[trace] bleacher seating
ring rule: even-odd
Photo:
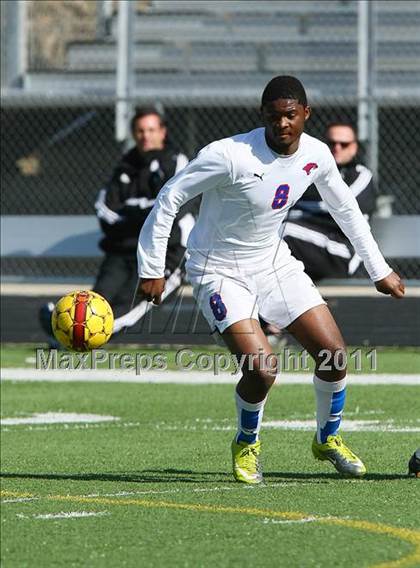
[[[234,15],[248,13],[255,13],[258,4],[258,12],[271,15],[276,13],[291,12],[301,14],[313,14],[315,9],[318,14],[334,11],[342,13],[357,13],[357,3],[353,0],[317,0],[315,8],[313,0],[282,0],[278,2],[271,0],[258,0],[258,3],[245,0],[228,0],[204,2],[200,0],[158,0],[152,0],[142,5],[142,12],[165,13],[169,11],[181,14],[199,12],[215,13],[223,15],[230,14]],[[411,14],[420,11],[413,1],[409,0],[394,1],[386,0],[377,0],[378,9],[383,13],[392,12],[390,13]]]
[[[205,96],[208,84],[213,95],[226,96],[227,92],[238,92],[237,85],[248,85],[247,93],[257,93],[266,80],[275,73],[296,73],[304,80],[311,92],[321,94],[326,87],[330,96],[355,96],[357,87],[358,49],[358,3],[346,0],[298,1],[270,1],[248,2],[241,0],[204,2],[197,0],[170,1],[166,0],[153,0],[141,4],[134,23],[135,44],[134,65],[136,72],[135,90],[147,97],[151,92],[158,97],[176,94],[187,96]],[[420,3],[403,0],[398,2],[377,1],[377,24],[375,28],[377,44],[377,84],[382,95],[397,89],[411,95],[420,91]],[[98,90],[112,92],[115,88],[117,17],[114,13],[109,27],[110,35],[94,42],[72,42],[67,47],[67,61],[65,70],[28,72],[25,87],[30,90],[67,86],[82,92]]]
[[[210,46],[200,43],[179,45],[148,43],[136,44],[134,55],[134,65],[136,70],[146,71],[181,71],[186,70],[207,72],[222,71],[254,72],[258,70],[258,53],[253,45],[233,45],[226,49],[224,45]],[[103,44],[99,50],[97,43],[88,44],[84,43],[70,45],[68,53],[68,60],[69,68],[78,71],[85,71],[99,69],[103,71],[115,71],[117,57],[115,44]]]

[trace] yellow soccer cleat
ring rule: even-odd
[[[260,484],[263,480],[262,473],[258,458],[261,451],[261,443],[258,441],[252,444],[248,444],[245,442],[239,442],[238,444],[234,438],[231,447],[232,451],[233,469],[233,474],[236,481],[251,484]]]
[[[340,435],[330,435],[325,443],[319,443],[318,444],[316,434],[312,444],[312,451],[315,458],[322,461],[327,460],[331,462],[339,473],[353,477],[362,477],[366,472],[366,468],[363,463],[344,443]]]

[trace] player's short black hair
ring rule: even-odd
[[[280,99],[290,99],[297,100],[300,105],[307,106],[307,98],[305,90],[301,82],[297,78],[292,76],[283,75],[274,77],[266,86],[262,94],[261,105],[263,106],[267,103]]]
[[[165,126],[165,121],[163,116],[156,108],[152,107],[137,107],[133,116],[130,123],[131,131],[133,133],[137,121],[142,118],[149,115],[154,115],[159,118],[160,126],[163,127]]]

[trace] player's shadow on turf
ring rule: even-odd
[[[284,472],[283,472],[264,472],[264,478],[294,481],[292,480],[311,480],[315,482],[321,482],[328,479],[335,480],[343,480],[356,479],[354,478],[348,477],[341,475],[337,472],[325,473],[321,472],[317,473]],[[375,473],[369,473],[357,480],[364,481],[380,481],[399,480],[408,478],[407,474],[376,473]]]
[[[233,482],[231,472],[216,472],[170,469],[151,469],[136,472],[114,473],[26,473],[0,472],[0,477],[12,479],[14,478],[56,480],[94,481],[137,483],[168,483],[172,482],[193,483],[214,483]],[[312,473],[290,472],[265,472],[264,479],[288,481],[310,480],[316,483],[325,483],[329,480],[339,480],[344,478],[337,473]],[[371,473],[364,476],[362,480],[373,481],[384,481],[405,479],[409,476],[405,474]]]
[[[0,473],[0,477],[5,478],[15,478],[34,479],[57,480],[92,481],[97,481],[135,483],[149,482],[158,483],[168,483],[172,482],[193,483],[201,482],[214,483],[224,482],[226,477],[232,477],[228,472],[203,472],[188,470],[164,469],[150,469],[133,472],[115,473],[108,472],[104,473],[44,473],[4,472]]]

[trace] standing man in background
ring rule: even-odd
[[[349,241],[328,211],[327,207],[313,184],[292,209],[288,220],[285,224],[283,236],[293,255],[304,263],[306,273],[316,282],[324,278],[345,278],[353,276],[361,263],[361,259],[355,252]],[[341,176],[355,197],[362,212],[367,220],[373,212],[375,207],[375,191],[372,178],[372,172],[357,159],[359,147],[355,130],[352,125],[344,122],[336,122],[328,125],[326,132],[326,142],[332,153]]]
[[[139,233],[149,213],[162,186],[188,163],[187,157],[173,148],[167,140],[167,129],[161,114],[154,108],[138,108],[131,121],[131,131],[135,146],[124,154],[116,166],[108,183],[100,190],[95,206],[96,211],[104,236],[99,245],[105,253],[94,285],[93,290],[105,297],[112,306],[115,315],[114,334],[125,327],[134,325],[147,311],[147,303],[130,309],[138,280],[136,253]],[[188,204],[179,211],[172,229],[166,256],[165,271],[168,287],[168,294],[178,288],[182,280],[182,264],[188,235],[194,224],[194,217],[198,212],[197,200]],[[50,346],[57,346],[51,327],[51,314],[54,308],[54,303],[50,302],[40,309],[40,321],[44,331],[48,334]]]
[[[123,156],[115,168],[109,182],[99,193],[95,206],[96,212],[104,234],[100,246],[105,253],[93,290],[103,296],[110,302],[117,320],[114,332],[118,330],[118,318],[128,312],[138,282],[136,253],[139,233],[149,213],[162,186],[188,163],[187,156],[176,151],[167,141],[167,129],[162,117],[156,109],[150,109],[137,109],[131,121],[131,132],[136,145]],[[175,272],[183,259],[187,237],[194,223],[192,211],[196,209],[192,206],[181,210],[176,218],[169,242],[166,258],[166,279],[172,275],[180,282],[180,271]]]

